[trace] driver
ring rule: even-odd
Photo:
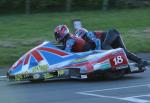
[[[126,48],[119,32],[115,29],[110,29],[105,32],[103,31],[88,31],[84,28],[79,28],[81,29],[76,30],[75,34],[76,36],[81,38],[83,39],[90,44],[91,49],[102,49],[100,48],[107,50],[117,48],[123,48],[129,60],[131,60],[137,63],[138,63],[139,67],[144,67],[150,65],[150,63],[149,62],[144,60],[141,58],[140,58],[126,49]]]
[[[81,38],[75,36],[70,33],[69,34],[69,30],[67,26],[65,25],[59,25],[55,28],[54,32],[56,41],[58,41],[58,42],[63,44],[64,48],[65,51],[70,52],[84,52],[90,50],[90,46],[86,43],[86,41]]]

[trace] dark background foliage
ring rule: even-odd
[[[28,13],[43,12],[53,12],[70,11],[79,11],[86,10],[100,10],[105,7],[107,7],[107,9],[112,9],[117,8],[115,9],[126,8],[134,8],[150,6],[150,0],[0,0],[0,12],[1,14],[8,13],[23,13],[30,12]]]

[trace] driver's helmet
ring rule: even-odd
[[[89,31],[84,28],[80,28],[76,30],[75,33],[76,36],[79,37],[83,38],[88,32]]]
[[[67,26],[65,25],[60,25],[56,27],[54,31],[56,41],[60,42],[61,41],[63,40],[65,36],[69,33],[69,30]]]

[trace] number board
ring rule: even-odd
[[[120,66],[122,66],[128,64],[126,57],[124,54],[125,53],[117,53],[119,54],[115,54],[111,57],[110,62],[112,67],[114,68]]]

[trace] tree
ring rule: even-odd
[[[31,12],[31,0],[25,0],[25,12],[26,14],[30,14]]]
[[[108,9],[109,4],[109,0],[103,0],[102,6],[102,10],[105,11]]]
[[[72,0],[66,0],[66,11],[69,11],[67,12],[71,11],[71,8]]]

